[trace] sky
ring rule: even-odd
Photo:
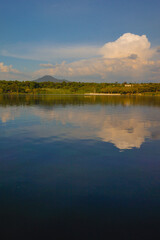
[[[160,13],[159,15],[160,4],[160,0],[80,0],[13,0],[0,0],[0,79],[11,80],[32,80],[44,75],[48,75],[73,81],[120,82],[160,82]]]

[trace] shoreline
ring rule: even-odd
[[[84,95],[92,95],[90,96],[94,95],[93,96],[100,95],[104,96],[102,95],[108,95],[106,96],[110,95],[112,96],[113,95],[118,95],[116,96],[124,95],[126,94],[114,93],[84,93]]]
[[[0,95],[80,95],[84,96],[82,95],[95,96],[160,96],[160,92],[151,92],[135,93],[124,93],[126,94],[122,93],[42,93],[38,92],[34,93],[32,92],[28,93],[18,92],[20,93],[16,92],[10,92],[6,93],[0,93]]]

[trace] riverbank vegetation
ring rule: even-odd
[[[92,93],[121,94],[138,94],[149,95],[147,94],[156,95],[160,95],[160,83],[136,83],[132,84],[122,83],[95,83],[73,82],[64,82],[60,83],[48,82],[39,82],[41,83],[30,81],[9,81],[1,80],[0,83],[0,93],[15,93],[20,94],[18,93],[29,94],[79,94]]]

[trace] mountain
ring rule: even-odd
[[[60,80],[62,79],[57,79],[51,76],[47,75],[46,75],[42,77],[32,81],[37,82],[49,82],[62,83],[63,81],[68,82],[70,82],[64,79]]]

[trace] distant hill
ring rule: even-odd
[[[57,79],[51,76],[47,75],[46,75],[42,77],[32,81],[37,82],[49,82],[62,83],[63,81],[68,82],[70,81],[63,79]]]

